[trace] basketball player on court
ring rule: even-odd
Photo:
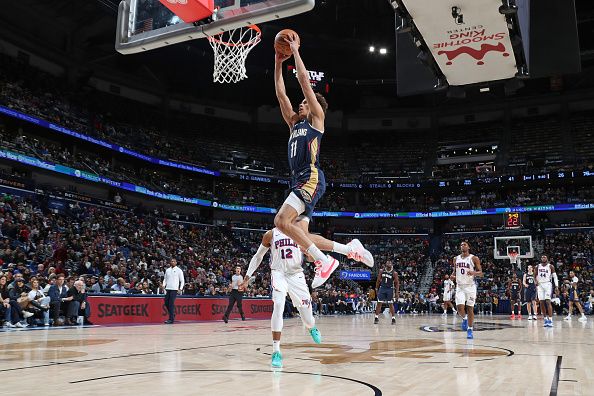
[[[444,300],[443,309],[443,316],[447,316],[448,307],[451,307],[454,314],[458,314],[454,306],[451,301],[452,297],[452,293],[455,285],[453,281],[450,278],[449,274],[445,274],[445,279],[443,283],[443,302]]]
[[[398,299],[399,293],[399,280],[397,272],[393,268],[393,264],[391,260],[388,260],[385,265],[385,269],[379,269],[378,276],[376,283],[377,299],[378,300],[375,313],[374,324],[379,323],[379,315],[382,311],[382,303],[388,304],[392,319],[392,325],[396,324],[395,314],[394,299]]]
[[[511,278],[508,283],[508,290],[510,297],[511,318],[512,320],[516,319],[515,311],[515,307],[518,306],[518,313],[517,318],[522,319],[521,311],[522,307],[521,296],[522,286],[518,278],[516,273],[514,272]]]
[[[542,314],[544,318],[544,327],[553,327],[552,313],[553,313],[551,300],[552,292],[552,287],[551,278],[554,282],[555,286],[555,293],[559,296],[558,283],[558,279],[553,265],[548,262],[548,257],[545,255],[541,255],[541,262],[537,267],[537,274],[536,278],[538,297]]]
[[[288,292],[294,306],[298,309],[302,322],[308,330],[314,342],[320,345],[321,341],[321,334],[315,326],[315,321],[312,311],[311,298],[302,268],[303,254],[296,243],[276,228],[265,232],[260,246],[250,262],[243,285],[247,287],[251,277],[258,267],[267,251],[271,249],[271,277],[272,299],[274,304],[271,322],[273,344],[272,367],[277,368],[282,367],[282,355],[280,351],[280,342],[283,325],[283,313],[285,305],[285,299]]]
[[[571,317],[573,310],[573,305],[577,306],[579,313],[580,311],[581,316],[578,320],[581,322],[586,322],[587,320],[581,303],[579,299],[578,279],[574,271],[570,271],[569,276],[570,284],[569,295],[568,310],[568,314],[565,320],[571,321]]]
[[[369,251],[365,249],[359,240],[354,239],[345,245],[330,241],[318,235],[310,234],[308,228],[315,206],[324,193],[326,188],[324,173],[320,168],[320,146],[324,131],[325,114],[328,106],[324,97],[314,92],[311,86],[308,72],[300,56],[298,43],[293,36],[286,40],[290,45],[295,62],[298,80],[305,98],[301,103],[296,114],[287,95],[282,74],[282,63],[291,56],[275,53],[275,87],[283,118],[289,127],[288,159],[291,176],[291,192],[276,215],[274,222],[276,228],[293,240],[309,255],[313,258],[316,266],[316,272],[311,288],[321,287],[340,263],[331,256],[323,254],[321,250],[337,252],[371,267],[374,263],[373,257]]]
[[[537,308],[536,297],[537,293],[534,273],[534,269],[532,265],[528,265],[527,269],[527,273],[524,273],[523,278],[523,284],[525,292],[525,300],[527,304],[528,320],[537,320]]]
[[[469,243],[465,241],[460,244],[461,254],[454,258],[455,271],[452,275],[455,279],[457,284],[455,297],[458,313],[463,318],[462,325],[462,330],[467,331],[467,339],[473,339],[474,309],[477,291],[477,288],[474,277],[482,277],[483,273],[481,268],[480,259],[469,252],[470,248]]]

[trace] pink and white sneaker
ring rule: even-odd
[[[374,259],[372,255],[368,250],[364,248],[361,242],[357,239],[354,239],[346,245],[352,248],[351,252],[346,256],[350,259],[361,262],[371,268],[374,266]]]
[[[339,264],[337,260],[332,257],[328,255],[327,257],[331,260],[325,265],[319,260],[314,263],[316,267],[314,280],[313,280],[311,285],[313,289],[322,286],[329,278],[334,271],[338,268]]]

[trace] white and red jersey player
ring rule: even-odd
[[[455,270],[451,277],[456,279],[456,292],[455,297],[458,314],[464,318],[462,326],[464,330],[468,330],[468,334],[467,338],[473,338],[472,329],[473,331],[474,314],[473,309],[476,301],[477,287],[475,281],[475,277],[480,277],[483,275],[481,267],[480,259],[476,256],[470,253],[470,243],[463,241],[460,246],[461,254],[455,257],[453,262]],[[467,313],[465,307],[469,307]]]
[[[537,286],[537,293],[544,319],[544,327],[553,327],[553,323],[552,316],[553,312],[551,300],[552,296],[552,281],[554,282],[556,295],[559,295],[557,274],[553,265],[549,263],[548,256],[543,254],[541,257],[541,261],[536,268],[536,275],[535,279]]]
[[[262,242],[256,253],[251,260],[246,275],[244,286],[248,285],[249,280],[260,264],[269,248],[271,252],[270,262],[271,270],[272,299],[274,304],[271,325],[273,340],[273,366],[274,364],[274,355],[278,354],[281,360],[280,349],[280,342],[283,325],[283,315],[286,297],[288,293],[294,306],[298,309],[302,321],[316,343],[321,343],[321,336],[315,325],[315,319],[312,312],[311,297],[302,268],[303,253],[295,242],[279,230],[275,228],[266,232],[262,238]]]

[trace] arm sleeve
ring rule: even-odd
[[[555,271],[552,275],[553,280],[555,287],[556,287],[560,286],[558,284],[558,277],[556,272]]]
[[[256,253],[252,258],[249,265],[246,275],[247,277],[251,277],[256,270],[259,266],[264,256],[268,250],[269,248],[261,244],[258,249]]]

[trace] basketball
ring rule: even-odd
[[[299,45],[300,43],[300,39],[298,34],[294,31],[290,29],[284,29],[277,33],[275,38],[274,47],[276,52],[288,56],[292,55],[292,52],[289,43],[284,39],[290,37],[294,37]]]

